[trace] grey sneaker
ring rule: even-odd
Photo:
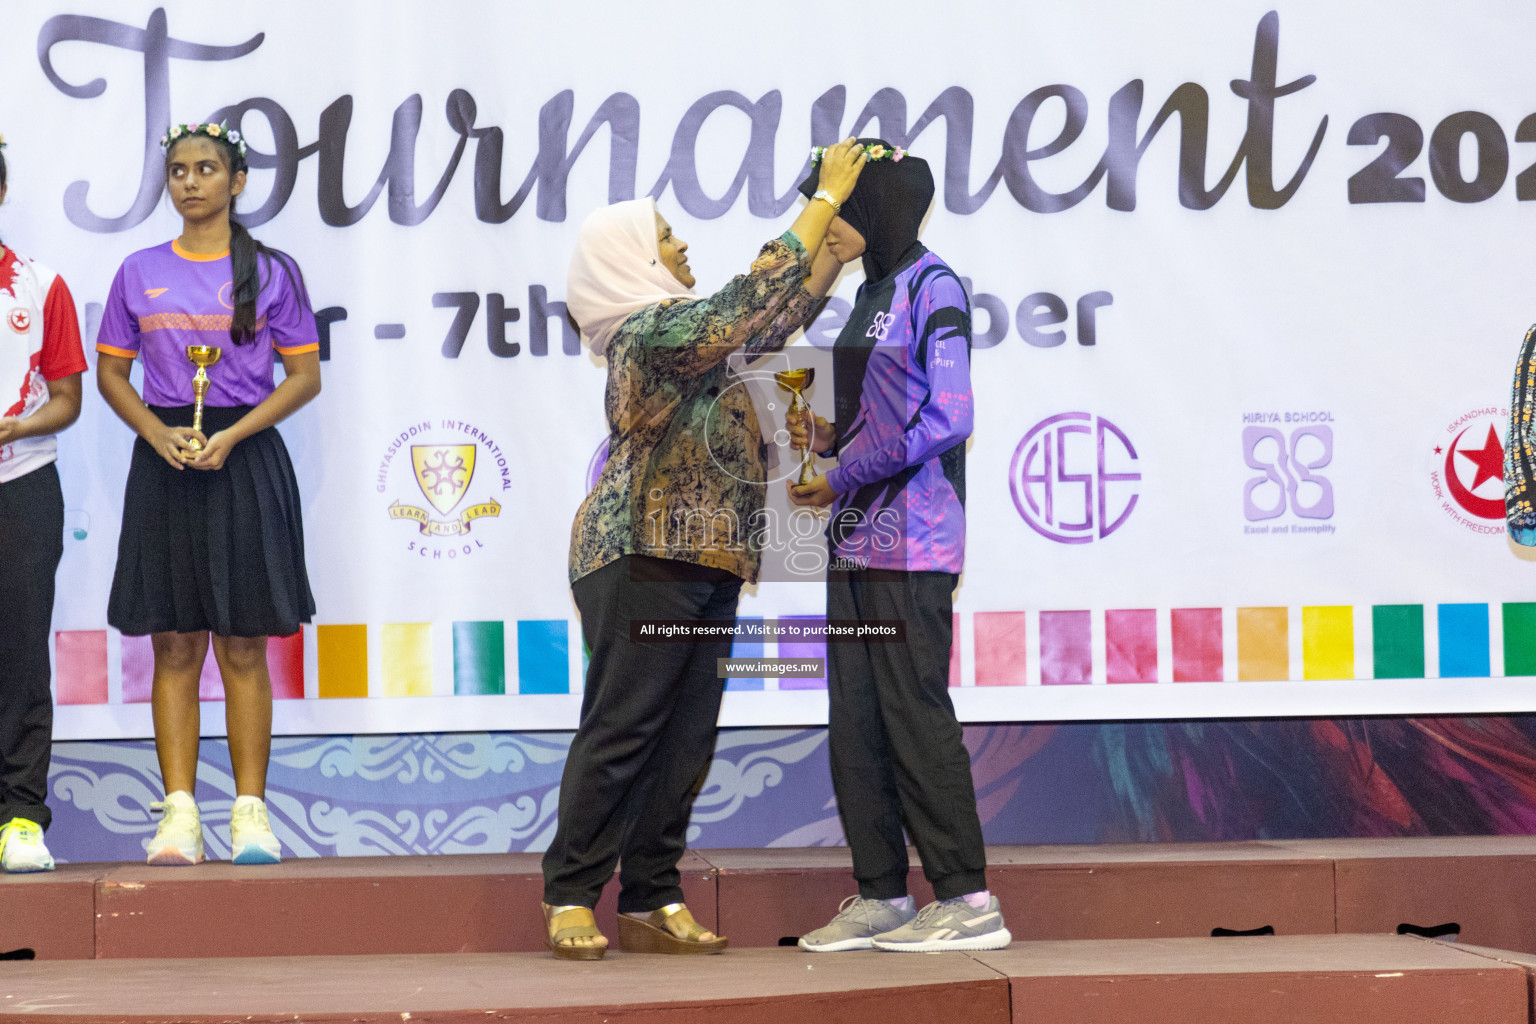
[[[1005,926],[998,899],[990,895],[988,906],[981,910],[973,908],[962,898],[934,902],[923,908],[910,921],[895,929],[873,936],[873,947],[881,950],[907,952],[970,951],[1001,949],[1009,945],[1013,937]]]
[[[854,894],[843,901],[836,916],[826,925],[801,937],[798,944],[801,949],[812,952],[832,952],[873,948],[873,936],[898,928],[913,918],[915,911],[905,911],[884,900],[866,899]]]

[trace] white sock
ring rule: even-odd
[[[986,909],[990,903],[991,895],[988,889],[976,892],[967,894],[962,897],[972,909]]]
[[[238,795],[232,807],[232,812],[246,805],[253,804],[263,807],[266,807],[263,798],[250,795]]]
[[[899,898],[885,901],[895,908],[905,913],[914,911],[915,906],[913,898],[910,894]]]

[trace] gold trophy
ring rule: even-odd
[[[187,358],[198,367],[192,381],[195,399],[194,410],[193,429],[201,432],[205,396],[211,383],[205,369],[215,364],[222,358],[222,348],[203,345],[191,345],[186,348]],[[204,445],[194,437],[187,446],[196,452],[200,452]]]
[[[793,398],[789,413],[804,416],[809,408],[801,393],[812,386],[814,379],[814,368],[802,368],[792,370],[773,373],[775,380],[779,387],[791,393]],[[806,447],[802,454],[801,467],[797,484],[804,485],[809,484],[815,479],[814,458],[811,448],[814,442],[814,418],[812,421]]]

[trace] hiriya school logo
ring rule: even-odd
[[[1139,456],[1127,435],[1111,421],[1087,412],[1069,412],[1052,416],[1032,426],[1016,449],[1010,469],[1010,486],[1017,511],[1032,530],[1053,541],[1066,544],[1084,544],[1110,536],[1125,524],[1138,502],[1141,473],[1135,469]]]
[[[1442,512],[1455,523],[1472,533],[1491,536],[1502,536],[1505,531],[1505,513],[1503,471],[1504,451],[1501,434],[1508,420],[1508,410],[1490,406],[1467,411],[1454,419],[1437,434],[1431,450],[1430,475],[1431,488]]]
[[[1326,411],[1274,411],[1243,414],[1242,448],[1245,465],[1260,474],[1247,476],[1243,489],[1244,534],[1301,534],[1319,535],[1334,533],[1334,492],[1331,480],[1321,471],[1331,465],[1334,455],[1333,415]],[[1271,522],[1286,516],[1295,517],[1299,522]]]
[[[451,419],[420,422],[401,431],[388,445],[379,465],[376,491],[395,495],[386,512],[391,519],[413,522],[417,528],[406,549],[425,558],[454,560],[472,554],[485,546],[482,535],[470,536],[478,521],[498,518],[502,508],[495,495],[511,489],[511,470],[505,453],[494,439],[474,425]]]
[[[10,312],[8,319],[9,325],[13,332],[23,335],[29,331],[32,319],[30,311],[22,307],[14,307]]]

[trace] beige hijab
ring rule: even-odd
[[[598,208],[583,221],[568,272],[567,307],[596,356],[604,356],[609,341],[622,322],[637,311],[670,299],[697,299],[693,290],[681,284],[661,261],[657,237],[655,201],[651,196]]]

